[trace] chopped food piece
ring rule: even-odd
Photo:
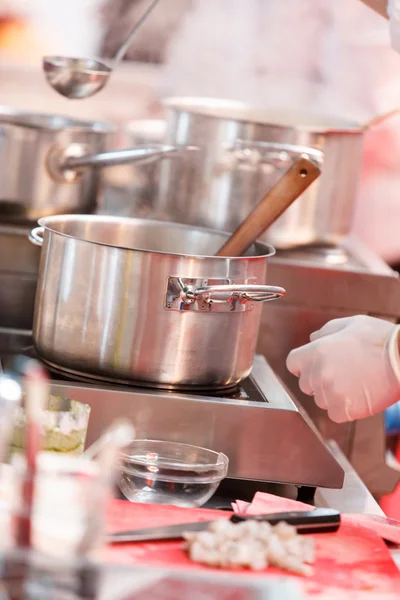
[[[75,454],[81,454],[84,449],[90,411],[90,407],[72,400],[68,401],[68,407],[64,406],[64,402],[62,398],[50,396],[48,408],[43,411],[41,420],[43,440],[43,450],[50,452],[55,452]],[[18,452],[24,449],[25,441],[26,416],[24,407],[20,407],[16,415],[16,420],[13,435],[11,442],[11,450]]]
[[[209,525],[208,530],[196,533],[185,533],[190,560],[215,567],[230,568],[248,568],[254,570],[262,570],[271,565],[301,575],[310,576],[313,571],[311,565],[315,560],[314,543],[312,539],[299,535],[295,528],[284,522],[279,523],[273,527],[267,522],[259,522],[250,520],[239,523],[233,523],[228,520],[218,520]]]

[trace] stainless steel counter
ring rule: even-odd
[[[316,505],[330,507],[339,510],[343,513],[364,514],[369,514],[386,516],[368,489],[339,448],[335,442],[328,442],[328,446],[345,473],[343,488],[339,490],[319,488],[316,493],[315,500]],[[391,549],[392,558],[400,569],[400,548]]]

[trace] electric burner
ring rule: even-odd
[[[122,382],[109,380],[104,378],[68,371],[42,361],[53,380],[63,382],[79,382],[91,385],[106,384],[110,384],[117,387],[126,388],[137,387],[149,389],[156,389],[149,383]],[[192,391],[197,396],[203,396],[208,397],[211,395],[217,398],[222,398],[244,400],[250,400],[260,402],[266,402],[267,400],[262,394],[251,376],[242,383],[234,386],[215,390],[205,390],[197,389],[194,391],[188,388],[179,391]],[[33,345],[29,344],[20,346],[8,348],[5,350],[0,350],[0,357],[1,365],[4,370],[13,370],[13,365],[16,355],[26,356],[24,357],[38,359],[37,354]],[[172,393],[178,390],[156,387],[164,392]]]
[[[130,382],[131,383],[108,380],[105,378],[99,378],[82,375],[79,373],[69,373],[47,363],[44,363],[53,379],[60,381],[80,382],[94,385],[99,384],[109,384],[123,388],[133,386],[148,389],[159,389],[165,392],[174,393],[175,389],[162,388],[161,386],[152,386],[148,383]],[[255,385],[249,377],[243,384],[227,388],[214,390],[213,391],[207,390],[196,389],[195,394],[198,395],[209,396],[210,392],[214,397],[218,397],[234,399],[254,399],[258,395],[257,400],[264,401],[260,393]],[[189,391],[189,387],[184,390],[179,390],[180,392],[185,391]]]

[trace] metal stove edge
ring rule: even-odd
[[[51,393],[89,404],[92,408],[87,443],[91,443],[114,418],[124,416],[134,423],[138,438],[159,439],[188,443],[224,452],[230,459],[228,477],[234,479],[270,482],[337,489],[343,487],[344,471],[303,410],[298,408],[294,400],[263,356],[256,356],[252,373],[254,380],[268,401],[256,402],[244,400],[232,400],[141,388],[128,388],[81,384],[57,381],[51,381]]]

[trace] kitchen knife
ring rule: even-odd
[[[235,514],[231,516],[230,521],[236,523],[251,520],[266,522],[274,525],[282,521],[284,521],[296,528],[298,533],[304,534],[309,533],[324,533],[337,531],[340,525],[340,513],[336,510],[324,508],[318,508],[310,511],[295,511],[257,515],[245,515]],[[184,533],[205,531],[213,521],[201,521],[199,522],[186,523],[127,531],[116,532],[108,535],[106,540],[110,543],[120,543],[154,541],[167,540],[175,540],[183,538]]]

